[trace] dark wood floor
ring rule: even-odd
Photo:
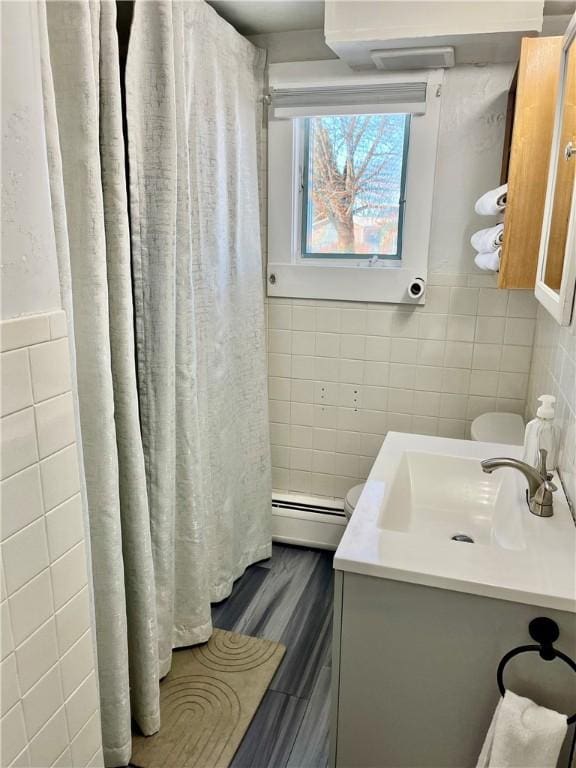
[[[328,757],[328,731],[330,696],[333,578],[332,565],[333,553],[274,544],[272,558],[249,568],[235,585],[232,596],[213,607],[213,622],[215,627],[282,642],[286,647],[286,654],[233,760],[231,768],[326,768]]]

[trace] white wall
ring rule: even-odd
[[[0,326],[1,377],[0,420],[1,659],[2,690],[0,700],[1,766],[102,766],[101,735],[94,649],[94,640],[79,461],[65,313],[60,310],[59,278],[51,213],[44,130],[37,17],[38,5],[34,2],[2,2],[2,22],[2,308]]]
[[[50,209],[50,199],[44,127],[38,37],[37,6],[32,2],[2,2],[2,168],[2,222],[1,319],[57,309],[61,307],[55,244]]]
[[[471,420],[481,413],[499,410],[524,414],[537,306],[530,292],[497,290],[495,276],[476,270],[469,239],[472,232],[496,222],[491,218],[478,217],[472,208],[479,195],[499,182],[507,93],[513,72],[511,65],[457,67],[447,72],[444,88],[430,250],[429,284],[426,307],[318,301],[268,299],[269,389],[274,488],[278,490],[342,497],[348,488],[364,479],[388,429],[456,437],[468,437]]]
[[[527,418],[533,418],[537,404],[537,397],[543,394],[553,394],[557,397],[555,422],[558,428],[560,441],[559,460],[559,468],[565,490],[574,511],[576,511],[576,316],[569,327],[560,327],[544,307],[539,306],[527,404]]]
[[[495,65],[486,67],[464,66],[447,71],[444,85],[430,247],[430,272],[437,273],[484,275],[474,266],[469,238],[474,231],[495,223],[493,217],[481,217],[474,213],[474,202],[481,193],[499,184],[508,92],[514,71],[513,65]],[[485,284],[492,286],[497,282],[493,275]]]

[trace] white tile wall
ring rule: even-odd
[[[70,382],[66,319],[63,311],[49,314],[6,321],[0,324],[2,379],[1,422],[1,511],[0,526],[3,576],[1,610],[1,766],[77,766],[102,765],[100,725],[87,576],[73,406]]]
[[[471,420],[481,413],[494,410],[524,413],[537,306],[529,292],[509,292],[490,287],[478,287],[478,276],[434,274],[427,305],[420,307],[279,299],[268,299],[269,392],[274,488],[278,490],[342,497],[351,486],[364,480],[388,429],[455,437],[468,437]],[[494,278],[483,277],[483,281],[491,286]]]
[[[537,403],[537,397],[542,394],[552,394],[556,396],[556,421],[560,436],[559,468],[565,490],[571,503],[573,511],[576,510],[576,317],[570,327],[560,327],[541,305],[538,310],[534,348],[530,373],[527,407],[527,418],[533,418]]]

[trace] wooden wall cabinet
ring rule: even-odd
[[[519,64],[509,103],[508,127],[504,150],[502,183],[508,182],[507,204],[504,220],[504,237],[498,283],[500,288],[533,289],[535,285],[546,192],[562,51],[562,37],[523,38]]]

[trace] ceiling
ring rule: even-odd
[[[324,25],[324,0],[208,0],[221,16],[229,22],[241,33],[246,35],[275,32],[281,32],[298,30],[323,29]]]
[[[218,13],[235,27],[241,34],[248,35],[301,30],[324,29],[324,0],[208,0]],[[546,0],[544,7],[544,15],[549,17],[570,15],[576,11],[576,0]]]
[[[565,1],[567,0],[546,0],[544,6],[544,15],[572,15],[576,10],[576,2],[573,0]]]

